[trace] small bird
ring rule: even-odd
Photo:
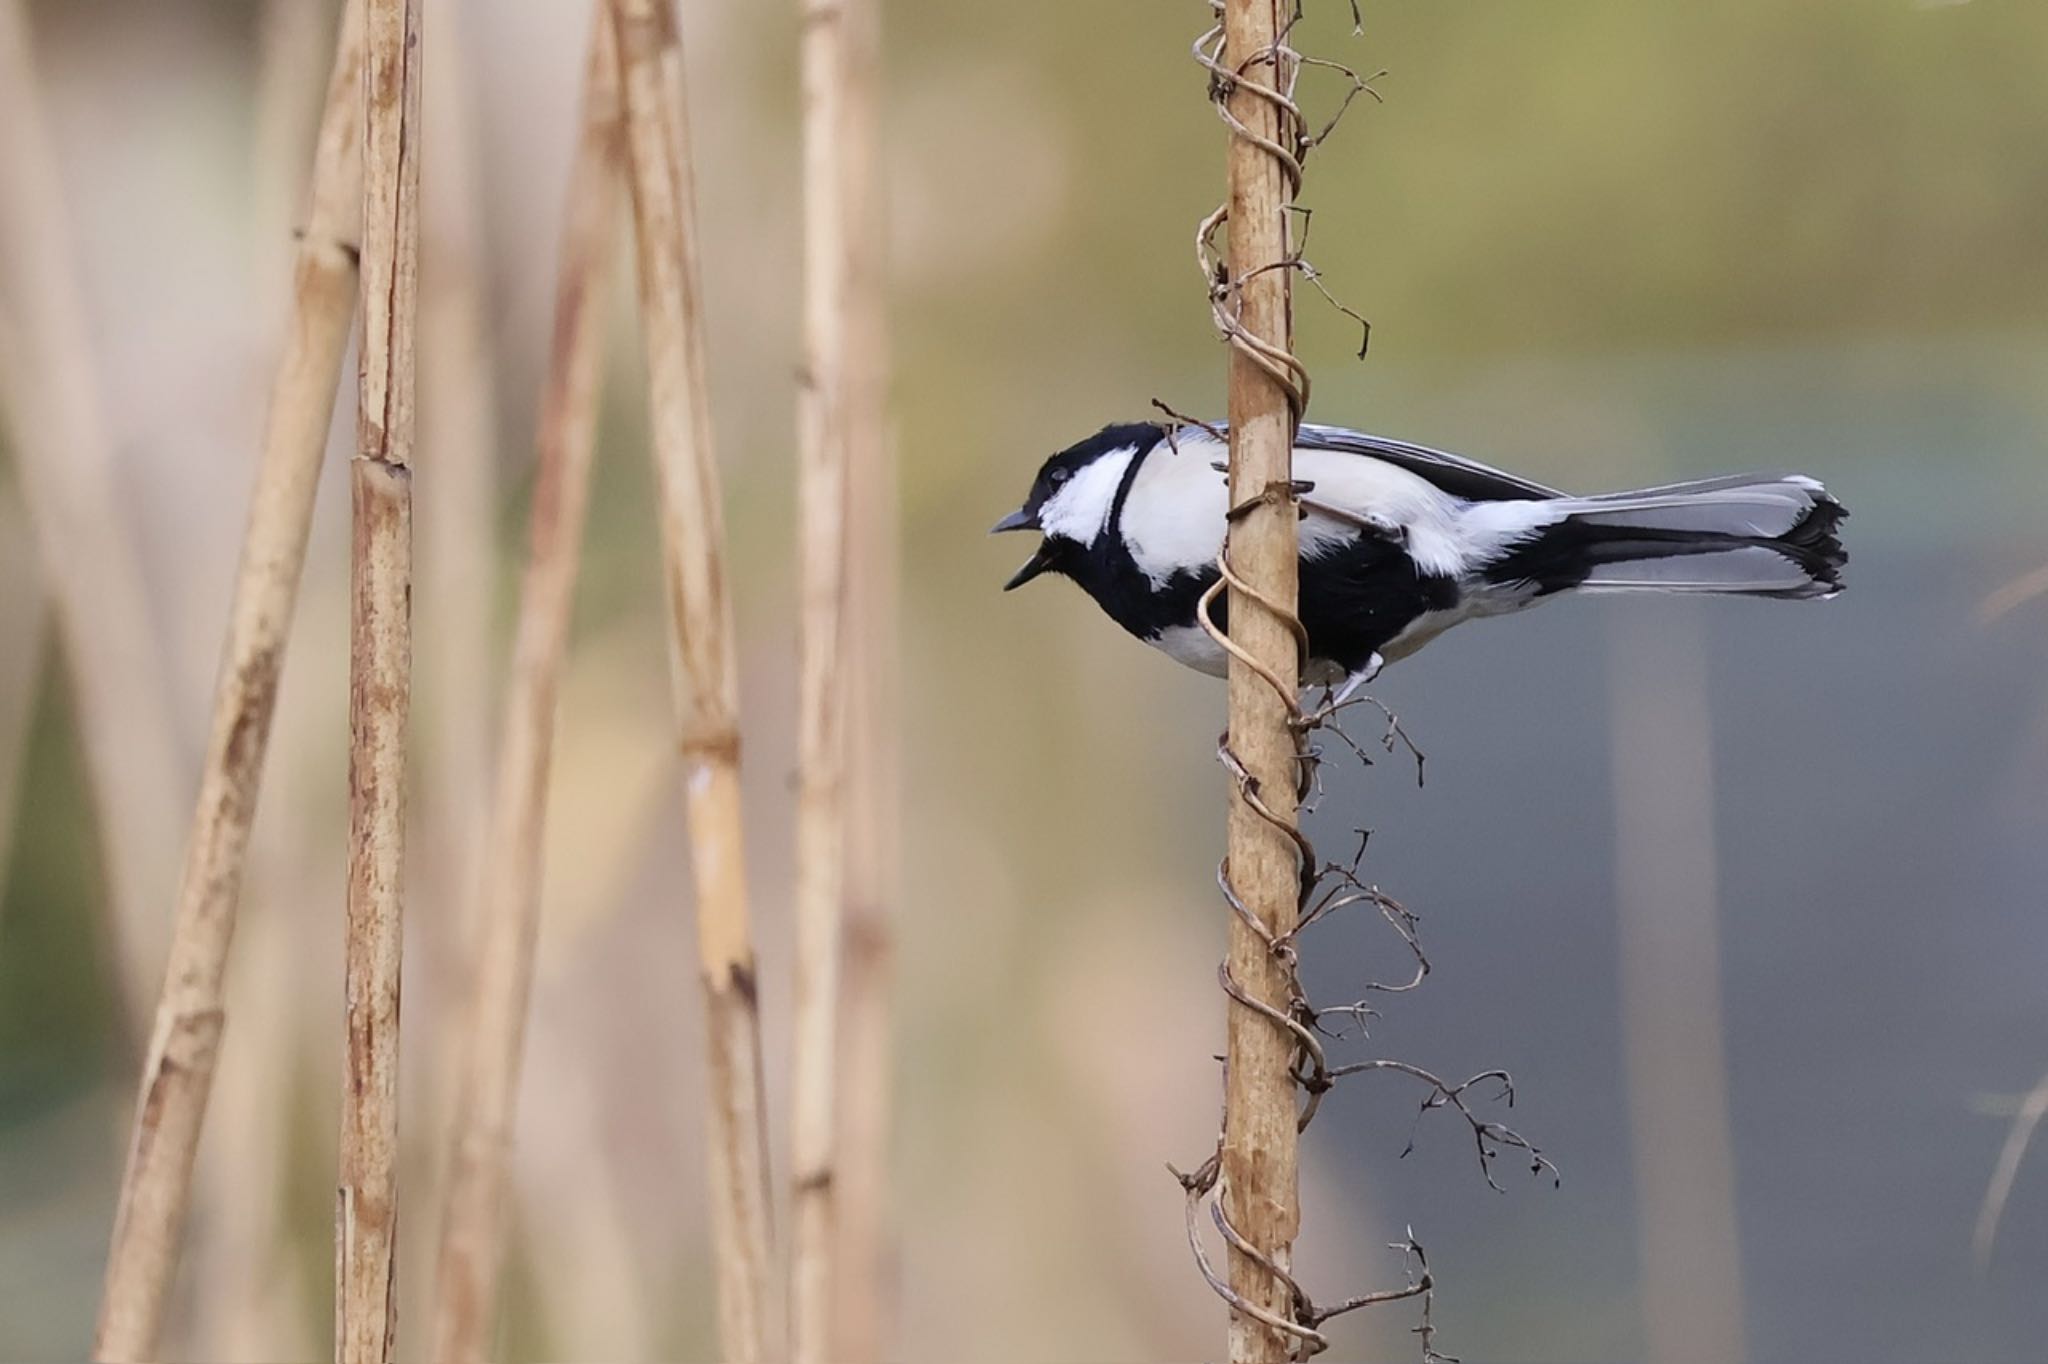
[[[1297,432],[1292,468],[1301,502],[1299,608],[1310,646],[1303,684],[1330,687],[1339,702],[1381,670],[1464,620],[1507,614],[1565,592],[1711,593],[1792,599],[1828,598],[1839,592],[1846,555],[1836,530],[1848,511],[1816,480],[1803,476],[1738,475],[1579,498],[1457,455],[1335,427],[1303,424]],[[1004,586],[1010,591],[1047,572],[1069,576],[1122,628],[1191,668],[1222,677],[1228,656],[1195,619],[1200,596],[1216,582],[1226,523],[1225,434],[1218,428],[1137,423],[1110,426],[1045,461],[1023,506],[992,529],[1043,533],[1039,549]],[[1216,624],[1227,628],[1227,595],[1211,605]]]

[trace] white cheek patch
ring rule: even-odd
[[[1105,527],[1121,479],[1135,453],[1135,448],[1126,448],[1099,457],[1076,472],[1042,507],[1039,514],[1040,529],[1045,535],[1061,537],[1086,545],[1093,544]]]

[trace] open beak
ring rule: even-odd
[[[1037,552],[1005,583],[1003,590],[1007,592],[1022,586],[1043,573],[1052,567],[1053,557],[1051,542],[1042,542]]]
[[[1003,587],[1006,592],[1020,587],[1048,570],[1053,565],[1050,543],[1041,543],[1039,549]],[[990,533],[1000,533],[1016,531],[1033,531],[1041,529],[1036,516],[1026,509],[1020,509],[998,521]]]

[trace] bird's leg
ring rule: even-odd
[[[1326,708],[1332,710],[1343,705],[1359,688],[1375,680],[1384,666],[1384,658],[1375,651],[1368,659],[1364,666],[1348,675]]]

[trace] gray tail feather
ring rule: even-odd
[[[1848,513],[1817,481],[1801,476],[1736,476],[1542,504],[1563,514],[1484,571],[1490,580],[1534,582],[1543,593],[1569,590],[1727,593],[1785,598],[1825,598],[1841,591],[1846,554],[1837,532]]]

